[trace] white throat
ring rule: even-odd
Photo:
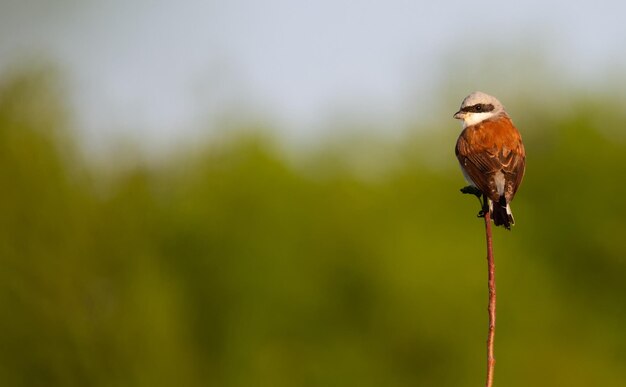
[[[483,112],[479,113],[467,113],[463,121],[463,128],[477,124],[494,116],[494,112]]]

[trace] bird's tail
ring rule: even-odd
[[[511,211],[510,206],[506,201],[505,197],[503,195],[498,202],[490,201],[490,210],[492,218],[494,222],[495,226],[504,226],[507,230],[511,230],[511,225],[514,225],[514,219]]]

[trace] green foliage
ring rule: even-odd
[[[475,218],[479,202],[458,192],[464,183],[452,153],[457,124],[453,122],[430,137],[423,135],[390,147],[386,166],[370,176],[340,153],[351,143],[337,144],[340,152],[320,151],[303,166],[290,160],[263,138],[249,135],[207,145],[200,155],[168,160],[160,167],[141,165],[118,172],[112,180],[109,171],[85,167],[67,139],[67,118],[56,83],[43,73],[12,78],[0,88],[0,267],[0,378],[6,386],[347,386],[470,386],[482,384],[485,368],[487,278],[482,220]],[[538,111],[517,122],[526,139],[529,173],[513,205],[517,223],[512,232],[496,229],[495,244],[499,296],[496,382],[508,386],[620,386],[626,378],[626,311],[623,300],[626,295],[625,201],[626,139],[618,131],[625,114],[600,100],[551,115]]]

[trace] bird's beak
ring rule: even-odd
[[[464,119],[465,116],[465,112],[462,111],[460,110],[454,114],[453,117],[453,118],[458,119]]]

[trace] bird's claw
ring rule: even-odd
[[[473,186],[466,186],[459,190],[464,194],[471,194],[475,196],[480,199],[482,195],[482,193],[477,187]]]

